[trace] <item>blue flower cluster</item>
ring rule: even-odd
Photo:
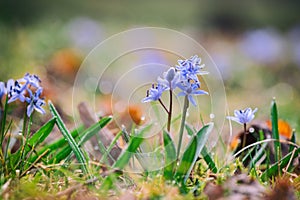
[[[167,71],[163,73],[163,77],[158,77],[158,82],[155,87],[153,84],[151,89],[147,91],[147,97],[141,101],[144,102],[156,101],[160,99],[163,92],[169,90],[173,91],[174,89],[178,88],[182,91],[177,96],[187,96],[188,100],[195,106],[198,105],[193,97],[195,95],[201,95],[209,93],[203,90],[200,90],[200,82],[198,78],[198,75],[208,74],[208,72],[202,70],[205,65],[201,63],[201,59],[196,55],[188,59],[184,60],[178,60],[178,64],[176,67],[172,67]]]
[[[0,82],[0,100],[3,96],[3,95],[7,94],[8,99],[8,103],[11,103],[17,100],[28,103],[27,110],[27,116],[29,117],[32,113],[35,110],[43,114],[45,114],[45,110],[41,107],[45,105],[45,103],[44,99],[40,97],[42,93],[43,89],[40,85],[41,81],[39,77],[36,75],[32,75],[28,73],[22,78],[17,80],[15,80],[11,79],[7,81],[6,85],[2,82]]]

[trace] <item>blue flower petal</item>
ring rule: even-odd
[[[235,110],[234,112],[234,116],[228,116],[227,119],[229,119],[241,124],[245,124],[250,122],[254,119],[255,115],[254,114],[257,110],[257,108],[255,108],[252,112],[252,109],[251,108],[247,108],[243,110]]]

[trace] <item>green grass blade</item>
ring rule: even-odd
[[[296,133],[294,129],[293,131],[291,139],[291,142],[295,144],[296,144]],[[296,147],[294,145],[290,145],[289,150],[289,152],[294,151],[292,150]]]
[[[251,147],[253,148],[245,149],[241,155],[242,161],[242,163],[247,164],[245,163],[247,159],[250,159],[251,161],[251,154],[255,151],[257,147],[255,146]],[[242,154],[247,153],[244,155]]]
[[[102,162],[106,161],[107,158],[110,152],[117,142],[120,137],[121,137],[123,133],[122,131],[118,131],[120,132],[115,136],[113,140],[107,149],[105,153],[102,157],[100,161],[100,163],[104,163]]]
[[[265,144],[262,144],[258,151],[254,154],[256,155],[251,159],[251,163],[254,167],[258,161],[265,155],[265,151],[268,145],[268,143],[263,143]]]
[[[66,127],[59,114],[53,104],[49,101],[49,107],[51,112],[53,116],[57,118],[56,123],[63,136],[65,137],[69,144],[76,157],[78,161],[81,165],[81,168],[84,174],[89,174],[87,167],[87,161],[82,151],[79,147],[70,133]]]
[[[123,169],[128,163],[132,155],[137,152],[137,150],[143,141],[144,140],[143,136],[145,131],[141,131],[138,135],[134,136],[132,136],[129,142],[127,147],[119,157],[116,162],[115,162],[113,166],[114,168]]]
[[[278,116],[277,107],[275,99],[273,99],[271,106],[271,113],[272,131],[272,138],[277,140],[274,142],[275,154],[275,160],[276,162],[281,159],[281,147],[279,139],[280,139],[279,135],[278,126]]]
[[[24,149],[23,155],[27,155],[29,151],[31,151],[37,147],[35,146],[37,146],[45,140],[53,129],[54,126],[56,121],[56,117],[54,117],[41,127],[33,136],[28,139],[27,144]],[[12,154],[11,160],[17,168],[19,162],[23,162],[24,160],[21,159],[21,153],[23,150],[21,147],[16,153]],[[33,160],[29,158],[29,162],[33,162],[35,160]]]
[[[174,174],[174,169],[176,162],[176,150],[174,142],[171,137],[169,133],[165,131],[163,131],[164,148],[165,152],[165,160],[164,175],[165,179],[170,180],[173,178]]]
[[[185,127],[189,136],[193,136],[194,135],[194,131],[192,129],[189,125],[185,124]]]
[[[62,137],[51,143],[45,146],[39,150],[37,151],[36,155],[31,156],[29,160],[30,163],[34,162],[40,155],[43,155],[43,157],[53,154],[57,153],[57,150],[63,147],[65,147],[68,143],[64,137],[62,135]],[[79,135],[79,133],[83,131],[84,130],[84,126],[83,125],[79,127],[71,132],[72,137],[75,138]],[[47,164],[49,164],[49,162],[44,163]]]
[[[99,135],[96,134],[113,119],[111,118],[113,117],[105,117],[103,118],[81,133],[80,132],[79,137],[78,146],[80,147],[86,142],[91,139],[94,135],[97,137],[98,145],[102,155],[106,153],[107,152],[105,147],[103,143],[102,144],[101,139]],[[72,157],[72,153],[69,155],[67,155],[67,160]],[[66,155],[67,154],[62,151],[62,155]],[[61,161],[56,161],[59,162]]]
[[[96,134],[106,125],[110,122],[112,118],[110,117],[106,117],[104,118],[103,118],[98,122],[92,125],[92,126],[80,133],[78,137],[80,138],[78,142],[77,141],[78,147],[80,147],[87,141]],[[65,146],[62,150],[57,153],[49,162],[50,163],[58,163],[62,160],[64,159],[72,153],[72,150],[70,146]]]
[[[39,151],[38,150],[39,154],[40,154],[46,150],[49,149],[51,151],[57,150],[57,149],[62,147],[66,145],[67,143],[68,145],[68,143],[64,137],[62,135],[62,137],[52,143],[47,145]],[[83,125],[79,127],[71,132],[72,137],[74,138],[78,137],[79,133],[82,133],[80,132],[84,131],[84,127]]]
[[[52,159],[51,159],[46,163],[49,164],[53,164],[58,163],[65,159],[66,158],[72,153],[72,148],[71,150],[70,146],[67,146],[63,147],[60,151],[59,149],[58,153],[53,156]]]
[[[264,172],[261,176],[262,181],[266,181],[270,178],[277,175],[281,169],[282,170],[285,166],[286,168],[288,164],[291,160],[292,162],[294,158],[298,158],[297,157],[300,152],[300,148],[298,148],[292,152],[289,153],[278,162],[275,163],[265,171]],[[281,168],[278,168],[279,167]]]
[[[176,171],[175,176],[176,180],[185,183],[188,178],[190,173],[193,168],[195,163],[201,152],[208,138],[209,133],[211,132],[213,127],[213,123],[209,123],[200,129],[197,134],[193,137],[184,152],[182,158],[178,167]]]
[[[128,133],[125,128],[122,128],[122,137],[126,144],[127,143],[128,144],[130,140],[130,137]]]
[[[30,137],[27,143],[28,146],[25,146],[29,149],[25,149],[25,153],[31,149],[28,147],[33,147],[38,145],[40,144],[46,139],[53,129],[56,121],[56,119],[55,117],[51,119],[45,124],[35,133]]]
[[[206,147],[207,146],[204,146],[201,152],[201,154],[203,158],[209,167],[209,168],[213,173],[217,173],[218,171],[218,170],[215,163],[212,158]]]
[[[79,135],[80,139],[78,142],[78,145],[81,146],[92,137],[97,133],[112,120],[112,117],[105,117],[103,118],[84,131]]]

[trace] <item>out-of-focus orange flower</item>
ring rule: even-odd
[[[138,124],[136,125],[141,125],[143,122],[143,115],[142,108],[140,106],[136,105],[129,105],[128,107],[128,111],[130,116],[134,123]]]
[[[292,135],[292,129],[288,123],[286,121],[279,119],[278,122],[278,130],[280,135],[286,137],[287,139],[291,139]],[[269,119],[266,123],[269,129],[272,130],[272,123]]]
[[[81,63],[81,59],[80,57],[74,50],[70,49],[62,49],[64,50],[57,51],[53,56],[51,60],[51,67],[52,67],[54,71],[58,71],[64,75],[70,76],[71,75],[75,74]]]
[[[238,135],[234,137],[230,144],[230,149],[233,150],[237,148],[241,141],[240,140],[240,135]]]

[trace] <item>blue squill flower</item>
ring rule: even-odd
[[[153,83],[152,88],[149,89],[151,90],[147,90],[147,97],[146,97],[141,101],[144,103],[154,101],[156,101],[160,99],[162,94],[166,89],[167,91],[167,88],[160,84],[159,84],[155,87]]]
[[[0,82],[0,102],[4,94],[5,95],[6,94],[6,90],[4,82]]]
[[[45,102],[43,98],[40,98],[41,92],[42,94],[43,89],[41,87],[39,88],[38,88],[36,92],[33,94],[31,90],[28,90],[30,97],[26,97],[26,102],[28,103],[27,110],[27,116],[29,117],[32,113],[35,110],[43,114],[45,114],[45,110],[41,107],[45,105]]]
[[[170,67],[168,71],[163,73],[163,78],[159,77],[158,78],[158,84],[160,84],[166,87],[168,91],[169,90],[174,90],[177,86],[180,81],[180,74],[177,72],[176,71],[174,67]]]
[[[198,89],[200,88],[200,84],[198,83],[190,83],[190,81],[185,81],[187,82],[183,82],[179,84],[178,83],[178,87],[182,90],[179,94],[178,92],[178,96],[187,96],[189,101],[195,106],[197,106],[197,104],[194,98],[193,99],[194,94],[195,96],[199,95],[208,94],[208,92]]]
[[[199,82],[197,75],[204,75],[209,73],[201,70],[205,67],[205,64],[201,64],[201,58],[200,58],[196,55],[195,55],[190,58],[185,60],[178,60],[178,64],[176,67],[177,70],[179,70],[183,78],[187,79],[191,79],[195,81],[195,82]]]
[[[24,86],[27,87],[29,85],[36,87],[34,88],[38,88],[41,86],[39,85],[41,81],[39,77],[37,75],[26,73],[24,77],[18,80],[18,82],[23,83],[24,81]]]
[[[9,99],[11,97],[14,90],[15,85],[15,81],[13,79],[9,79],[7,82],[6,92],[7,92]]]
[[[15,102],[13,101],[20,100],[22,102],[26,101],[25,100],[25,96],[24,96],[26,88],[27,87],[21,84],[17,81],[12,80],[14,79],[9,79],[7,83],[7,90],[8,96],[9,98],[8,103]]]
[[[232,120],[240,124],[246,124],[250,122],[254,119],[255,115],[254,115],[257,110],[257,109],[256,107],[253,111],[251,108],[247,108],[243,110],[235,110],[234,112],[234,116],[227,116],[227,119]]]

